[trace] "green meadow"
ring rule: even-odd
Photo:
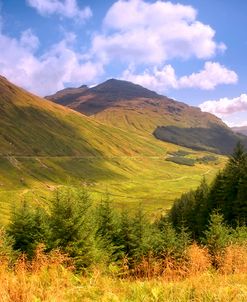
[[[131,209],[136,208],[140,203],[149,212],[154,215],[164,211],[170,207],[174,200],[189,189],[193,189],[197,187],[203,177],[210,181],[220,168],[222,168],[225,162],[225,158],[219,156],[217,161],[204,164],[198,163],[193,167],[174,163],[166,160],[167,155],[165,152],[162,157],[158,156],[149,157],[145,156],[127,156],[107,158],[93,157],[12,157],[0,159],[0,165],[2,171],[0,181],[1,185],[0,190],[1,209],[0,214],[6,221],[11,206],[20,200],[27,199],[35,200],[40,198],[44,195],[48,195],[59,186],[65,186],[86,187],[96,201],[100,200],[104,194],[108,193],[111,199],[117,207],[127,207]],[[204,153],[193,152],[192,157],[197,158],[201,158]]]

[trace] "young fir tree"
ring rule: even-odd
[[[204,233],[204,236],[203,241],[206,245],[208,247],[209,251],[213,256],[217,256],[231,241],[231,230],[224,222],[224,216],[216,211],[212,211],[214,212],[211,214],[209,223],[208,228]]]
[[[143,256],[147,255],[149,253],[148,252],[152,250],[152,229],[150,223],[147,218],[143,210],[141,205],[139,205],[138,209],[137,209],[133,218],[133,225],[132,223],[133,231],[133,254],[135,258],[135,259],[139,260]]]
[[[96,211],[96,222],[97,226],[95,236],[96,234],[96,240],[101,248],[108,256],[110,261],[118,260],[119,256],[119,252],[120,246],[119,248],[118,244],[119,224],[118,217],[115,211],[113,210],[110,199],[108,193],[101,201],[99,205],[97,206]]]
[[[93,263],[97,254],[94,238],[95,234],[94,223],[91,213],[91,207],[92,203],[89,195],[85,190],[71,189],[58,189],[56,192],[50,203],[49,230],[49,249],[58,248],[64,252],[69,254],[75,261],[78,268],[87,267]]]
[[[154,245],[154,250],[157,256],[160,257],[164,257],[171,256],[175,258],[181,258],[185,250],[190,242],[190,233],[188,232],[188,228],[183,225],[183,223],[182,222],[181,226],[176,230],[172,225],[168,218],[163,218],[163,219],[159,221],[157,225],[159,232],[159,238],[156,239],[156,245]]]
[[[133,227],[133,220],[128,213],[126,209],[123,209],[120,216],[119,227],[119,231],[117,244],[119,247],[119,253],[122,257],[127,256],[130,262],[133,260],[134,256],[134,252],[136,245],[135,241],[135,237]]]
[[[36,248],[39,243],[47,241],[46,240],[45,212],[39,207],[32,205],[30,205],[27,201],[23,201],[20,206],[14,209],[11,216],[9,224],[7,228],[7,234],[12,237],[13,241],[13,246],[14,250],[18,250],[25,253],[30,257],[32,257]]]

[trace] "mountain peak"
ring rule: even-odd
[[[111,79],[108,80],[92,88],[91,89],[92,92],[101,93],[105,93],[109,94],[113,97],[114,97],[118,99],[124,98],[123,99],[146,98],[158,98],[162,97],[155,92],[143,87],[142,86],[128,81],[111,78]]]

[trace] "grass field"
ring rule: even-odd
[[[218,157],[218,163],[214,162],[209,164],[197,164],[192,167],[176,164],[165,160],[165,154],[164,157],[127,156],[107,158],[87,157],[23,157],[1,158],[0,163],[1,169],[0,184],[1,182],[0,193],[1,206],[0,215],[6,221],[11,206],[23,198],[30,198],[35,200],[46,196],[58,186],[64,185],[86,187],[95,199],[99,201],[106,192],[109,194],[112,200],[117,207],[128,206],[129,209],[134,208],[141,203],[145,210],[158,214],[166,209],[170,207],[175,198],[191,188],[195,188],[200,182],[203,176],[210,181],[219,169],[225,164],[225,157]],[[193,153],[193,157],[200,158],[202,153]]]

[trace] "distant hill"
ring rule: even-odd
[[[181,128],[174,126],[158,127],[154,132],[155,137],[159,139],[177,144],[196,150],[207,150],[216,153],[231,154],[238,141],[240,141],[247,146],[247,139],[244,135],[240,135],[236,134],[228,129],[217,125],[212,125],[212,127],[206,128],[197,127],[185,128]]]
[[[243,134],[247,136],[247,126],[243,126],[241,127],[233,127],[232,129],[234,132]]]
[[[199,149],[218,153],[227,154],[231,153],[236,142],[240,139],[244,141],[246,139],[236,134],[225,124],[218,118],[210,113],[202,112],[199,108],[186,105],[185,103],[179,102],[158,94],[143,87],[126,81],[112,79],[94,87],[81,90],[81,88],[72,88],[58,92],[54,95],[47,98],[57,103],[65,105],[77,111],[93,117],[97,120],[109,125],[113,126],[146,136],[153,135],[158,139],[198,150]]]

